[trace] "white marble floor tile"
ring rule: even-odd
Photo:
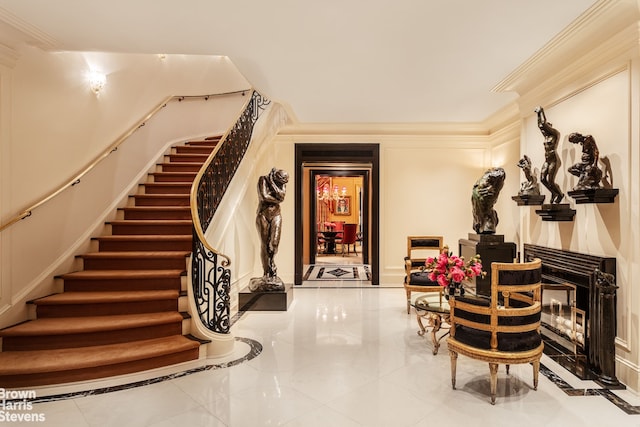
[[[360,427],[363,425],[341,414],[326,406],[322,406],[317,409],[302,415],[289,422],[284,424],[285,427],[328,427],[332,426],[347,427]]]
[[[41,417],[45,420],[41,422],[33,422],[29,421],[17,422],[4,419],[0,424],[4,426],[30,426],[39,425],[55,427],[89,427],[90,425],[85,418],[83,413],[78,407],[74,400],[64,400],[60,401],[36,403],[32,405],[32,410],[23,412]]]
[[[167,419],[175,417],[191,410],[199,410],[201,406],[172,382],[169,381],[133,389],[77,399],[77,404],[90,426],[102,427],[106,425],[122,427],[149,425]]]
[[[385,427],[389,426],[400,427],[414,425],[429,414],[430,406],[426,404],[404,388],[382,380],[376,379],[345,395],[339,397],[326,404],[331,408],[364,426],[378,426]],[[432,406],[438,405],[434,400]]]

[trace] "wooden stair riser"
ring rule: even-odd
[[[84,280],[80,279],[76,280],[64,279],[64,292],[114,292],[162,290],[179,290],[183,289],[182,278],[148,279],[131,279],[124,278],[116,280],[111,279],[99,280]]]
[[[170,154],[166,156],[169,162],[174,163],[172,162],[181,163],[197,163],[201,165],[205,163],[208,157],[208,154]]]
[[[190,194],[170,194],[172,195],[160,194],[153,195],[145,194],[139,194],[131,197],[135,206],[190,206]]]
[[[201,163],[187,162],[188,163],[182,162],[166,162],[157,164],[161,172],[193,172],[197,173],[201,169],[202,165]]]
[[[98,249],[101,251],[120,251],[124,252],[129,251],[192,251],[192,236],[188,235],[183,238],[177,239],[136,239],[136,237],[147,237],[145,236],[137,236],[133,235],[128,239],[120,239],[96,238],[98,242]],[[128,236],[117,236],[120,237],[130,237]]]
[[[178,303],[177,299],[169,300],[132,301],[112,303],[61,304],[41,305],[37,305],[36,311],[38,318],[49,318],[53,317],[58,318],[62,317],[119,315],[130,314],[151,313],[169,311],[178,311]]]
[[[183,146],[179,146],[174,148],[175,154],[205,154],[210,155],[216,145],[185,145]]]
[[[147,359],[137,360],[129,362],[109,365],[104,365],[83,369],[19,375],[0,375],[0,384],[6,388],[14,388],[31,387],[35,385],[50,385],[80,381],[84,381],[134,373],[152,369],[158,368],[199,359],[199,348],[196,348],[184,351]]]
[[[159,183],[150,182],[143,184],[144,188],[144,194],[190,194],[191,188],[191,183],[171,183],[169,182],[165,183],[161,182]]]
[[[217,136],[219,137],[209,137],[205,139],[199,140],[191,140],[186,142],[185,145],[190,146],[196,146],[200,145],[211,146],[215,147],[219,144],[222,138],[222,136]]]
[[[183,224],[161,223],[129,223],[125,222],[111,222],[112,235],[183,235],[192,234],[192,224],[191,222]]]
[[[130,207],[120,208],[119,210],[122,214],[123,219],[128,220],[190,220],[192,217],[190,208],[186,206],[184,207],[163,207],[159,208],[151,207]]]
[[[122,343],[133,341],[165,337],[183,334],[183,329],[182,320],[180,322],[126,329],[117,329],[105,331],[99,331],[91,333],[86,333],[55,335],[8,337],[3,337],[2,344],[2,351],[9,351],[49,350],[53,349],[83,347]]]
[[[154,182],[185,182],[192,183],[197,175],[197,171],[191,172],[171,172],[163,171],[150,174]]]
[[[86,256],[81,256],[85,270],[145,270],[186,269],[186,257],[143,257],[134,258],[126,257],[100,257],[96,258],[84,255]]]

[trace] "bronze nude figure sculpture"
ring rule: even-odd
[[[282,218],[281,217],[280,204],[284,199],[286,192],[286,187],[289,177],[288,172],[273,167],[269,174],[259,178],[258,185],[259,205],[257,211],[256,224],[261,240],[261,249],[260,253],[263,270],[263,278],[252,278],[248,287],[252,292],[263,291],[279,291],[284,290],[284,284],[277,274],[277,268],[273,258],[278,250],[281,233]]]
[[[527,155],[523,155],[523,156],[516,165],[521,168],[527,181],[522,182],[520,189],[518,193],[519,196],[525,196],[540,195],[540,190],[538,182],[536,176],[532,172],[532,164],[530,159]]]
[[[568,168],[568,172],[575,176],[579,177],[578,183],[573,190],[582,190],[602,188],[601,183],[603,172],[598,166],[599,156],[599,151],[594,138],[590,135],[585,135],[575,132],[569,135],[569,141],[574,144],[582,144],[582,151],[581,162],[575,164]]]
[[[550,201],[552,204],[561,202],[564,196],[559,186],[555,181],[555,177],[561,162],[556,150],[560,134],[552,125],[553,124],[547,121],[546,116],[542,107],[538,107],[534,110],[537,114],[537,120],[538,126],[544,138],[545,161],[541,168],[541,182],[551,193]]]
[[[499,220],[497,212],[493,208],[493,207],[504,184],[506,175],[504,169],[499,167],[488,169],[484,174],[473,186],[472,197],[473,227],[476,233],[481,234],[495,234],[497,224]]]

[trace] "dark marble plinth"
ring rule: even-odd
[[[468,240],[485,244],[495,244],[504,242],[504,235],[487,234],[468,233]]]
[[[619,191],[618,189],[611,189],[602,188],[598,189],[591,189],[577,190],[569,191],[567,194],[575,200],[577,204],[594,203],[613,203]]]
[[[504,235],[468,233],[468,239],[459,239],[459,255],[469,260],[476,255],[480,255],[483,269],[487,274],[483,277],[479,276],[472,279],[471,287],[475,287],[475,290],[478,295],[491,296],[491,262],[513,262],[517,255],[516,244],[512,242],[504,242]]]
[[[247,290],[239,292],[239,311],[287,311],[287,310],[293,299],[293,286],[290,284],[285,284],[283,291],[259,291],[253,292],[247,289]]]
[[[545,195],[519,195],[517,196],[512,196],[512,200],[516,201],[518,206],[533,205],[542,205],[545,199]]]
[[[535,211],[540,217],[541,215],[543,221],[573,221],[576,211],[576,210],[570,208],[570,204],[543,204],[540,209]]]

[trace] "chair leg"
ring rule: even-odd
[[[537,390],[538,384],[539,373],[540,359],[533,361],[533,376],[534,390]]]
[[[411,291],[409,290],[406,291],[407,301],[407,314],[410,314],[410,310],[411,304],[410,306],[411,298]]]
[[[489,363],[490,373],[490,386],[491,400],[491,404],[494,405],[495,403],[496,396],[497,390],[497,380],[498,364],[496,363]]]
[[[509,375],[510,365],[508,364],[506,364],[506,374]]]
[[[455,351],[449,350],[450,357],[451,361],[450,363],[451,369],[451,377],[452,389],[456,389],[456,375],[457,361],[458,355]]]

